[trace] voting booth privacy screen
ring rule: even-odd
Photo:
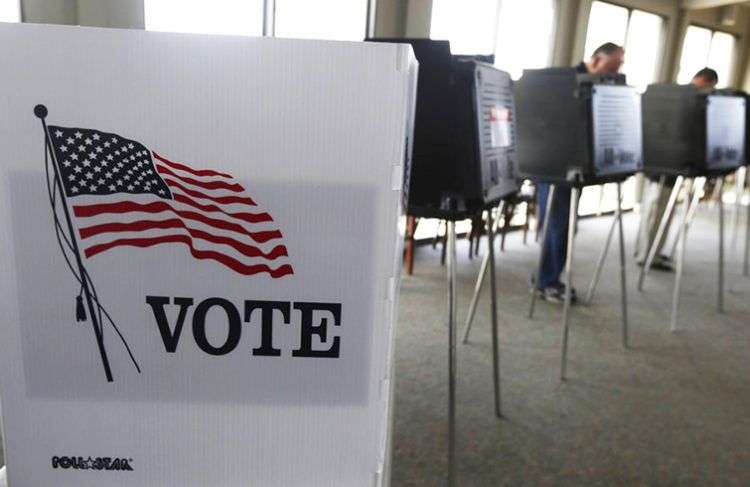
[[[470,56],[452,56],[448,41],[424,39],[370,39],[376,42],[407,42],[412,45],[420,65],[415,124],[414,154],[410,180],[409,215],[452,219],[464,217],[466,212],[487,207],[516,192],[519,186],[515,147],[515,109],[512,93],[512,80],[509,74]]]
[[[624,75],[606,75],[598,76],[578,73],[574,68],[550,68],[535,70],[526,70],[514,88],[517,116],[519,170],[522,176],[537,181],[555,183],[577,183],[590,184],[621,180],[641,169],[643,161],[640,96],[634,87],[626,86]]]
[[[193,35],[51,26],[0,25],[0,57],[4,68],[0,128],[0,303],[4,312],[0,338],[0,398],[10,486],[371,486],[387,483],[392,346],[405,198],[404,172],[409,160],[417,65],[409,46]]]
[[[746,96],[729,91],[703,92],[690,85],[655,84],[649,86],[643,97],[645,172],[656,175],[665,174],[690,176],[719,175],[734,171],[746,162]]]

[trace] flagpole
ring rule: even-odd
[[[85,270],[83,264],[68,207],[63,183],[60,176],[56,157],[49,132],[46,122],[46,118],[48,111],[44,105],[36,105],[34,109],[34,113],[41,121],[43,127],[46,145],[52,159],[52,164],[56,183],[60,189],[60,196],[70,238],[70,242],[76,261],[83,291],[89,312],[107,381],[113,383],[113,379],[108,357],[105,349],[102,330],[99,324],[89,286],[89,281]]]

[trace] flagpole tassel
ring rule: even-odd
[[[82,296],[78,295],[76,298],[76,321],[81,322],[86,321],[86,313],[84,305]]]

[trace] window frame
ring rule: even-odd
[[[714,40],[715,33],[721,33],[729,35],[734,39],[734,43],[730,68],[728,77],[731,82],[727,83],[727,88],[733,87],[736,76],[740,51],[739,47],[743,37],[742,35],[698,22],[689,22],[686,26],[682,35],[681,39],[676,67],[674,75],[674,81],[677,82],[680,73],[681,63],[685,40],[689,27],[695,27],[707,30],[711,33],[711,39],[708,48],[709,57]],[[708,66],[708,58],[705,65]]]
[[[261,37],[275,37],[276,11],[276,4],[275,0],[263,0],[262,9],[262,26]],[[362,28],[363,40],[374,36],[375,26],[374,26],[378,0],[366,0],[366,16]],[[22,18],[22,10],[21,0],[19,0],[19,9]]]
[[[553,18],[548,49],[547,64],[551,65],[554,60],[557,36],[558,32],[561,12],[561,0],[552,0],[553,8]],[[493,46],[492,51],[488,54],[495,58],[497,54],[496,48],[500,23],[501,21],[500,16],[502,9],[502,3],[508,0],[495,0],[495,11],[493,27]],[[430,18],[429,38],[431,38],[432,24],[432,18]],[[482,55],[485,53],[471,53],[477,55]]]
[[[626,26],[624,47],[627,46],[630,34],[631,22],[634,10],[657,16],[662,20],[659,44],[656,50],[657,53],[656,66],[654,75],[657,82],[661,79],[664,69],[665,50],[667,39],[669,17],[662,13],[646,8],[637,8],[622,2],[615,0],[592,0],[591,5],[596,1],[607,4],[626,9],[628,12],[627,24]],[[585,51],[586,38],[588,34],[588,27],[590,20],[590,8],[589,13],[586,23],[586,30],[583,39],[583,60],[587,61],[587,53]]]

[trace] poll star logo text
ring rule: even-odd
[[[146,296],[146,304],[150,307],[167,353],[176,353],[178,349],[188,315],[192,314],[190,320],[193,338],[199,349],[212,356],[224,356],[234,351],[239,344],[244,326],[260,326],[261,333],[260,342],[257,347],[250,349],[253,356],[280,357],[283,351],[274,345],[274,331],[277,326],[298,326],[300,335],[299,348],[291,350],[291,357],[339,358],[340,354],[340,336],[333,336],[335,328],[341,326],[342,305],[337,303],[245,300],[239,308],[232,301],[219,297],[211,297],[196,303],[194,299],[189,297]],[[221,343],[211,343],[208,337],[206,316],[212,309],[226,315],[227,333]],[[169,323],[167,307],[177,307],[175,323]],[[317,337],[322,345],[313,346],[313,337]],[[292,316],[300,318],[294,324]]]

